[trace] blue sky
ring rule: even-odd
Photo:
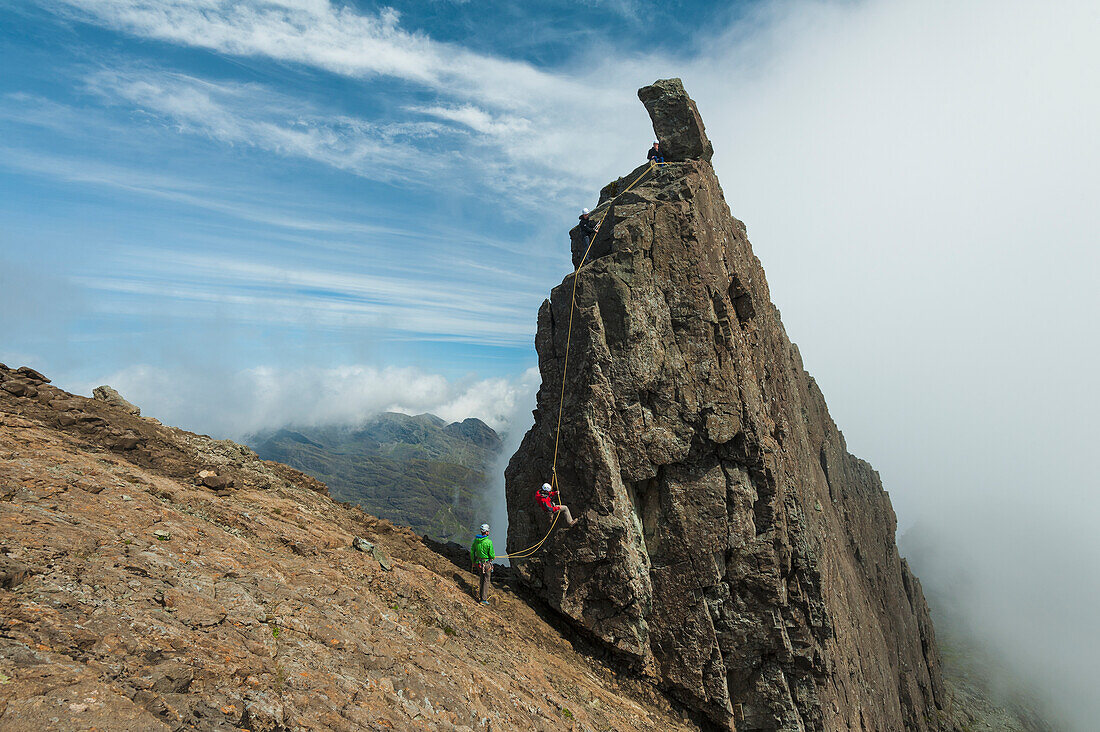
[[[632,166],[651,134],[633,93],[667,57],[692,56],[692,40],[711,23],[733,23],[754,5],[713,7],[703,3],[334,3],[323,0],[224,2],[217,0],[64,0],[57,2],[0,2],[0,211],[8,298],[35,315],[12,328],[2,354],[11,361],[32,361],[73,389],[114,377],[166,418],[222,433],[257,427],[257,416],[237,423],[204,418],[204,407],[177,412],[134,375],[188,368],[220,381],[249,369],[320,369],[349,364],[418,369],[465,386],[493,377],[515,379],[531,367],[534,312],[550,287],[568,270],[564,231],[604,182]],[[516,400],[488,390],[505,408],[486,416],[498,424]],[[633,59],[634,70],[608,65],[608,52]]]
[[[455,420],[472,414],[520,434],[538,384],[532,341],[537,306],[569,270],[566,230],[603,184],[636,166],[653,135],[635,89],[660,77],[680,76],[699,105],[715,148],[714,163],[733,214],[745,222],[784,320],[853,450],[880,469],[904,531],[923,527],[951,557],[968,557],[968,600],[998,647],[1051,682],[1051,695],[1084,729],[1100,712],[1088,682],[1098,628],[1059,611],[1100,604],[1095,414],[1100,413],[1096,213],[1100,164],[1100,10],[1094,0],[766,0],[748,3],[548,2],[411,2],[386,5],[314,0],[0,0],[0,362],[33,365],[76,392],[107,382],[163,421],[227,437],[288,423],[354,422],[379,409],[430,411]]]

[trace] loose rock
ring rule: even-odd
[[[50,380],[39,372],[27,366],[23,366],[16,370],[16,372],[24,377],[37,383],[38,384],[50,383]]]
[[[107,385],[102,385],[93,389],[93,397],[98,400],[102,401],[124,410],[128,413],[136,416],[140,416],[140,409],[125,399],[114,389]]]

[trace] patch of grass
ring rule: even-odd
[[[446,636],[452,636],[456,635],[456,630],[452,627],[448,625],[442,625],[442,629]]]

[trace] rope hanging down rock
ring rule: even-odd
[[[578,275],[579,271],[585,264],[589,253],[610,211],[610,207],[616,199],[629,191],[647,175],[660,165],[652,160],[649,166],[624,189],[596,209],[602,206],[607,207],[600,219],[595,230],[591,236],[587,247],[573,274],[573,282],[567,331],[567,338],[557,420],[556,424],[551,482],[552,488],[560,494],[556,470],[559,450],[561,421],[563,410],[566,379],[569,363],[572,326],[574,314]],[[541,548],[552,532],[558,519],[560,512],[554,511],[553,519],[545,535],[535,544],[525,549],[496,557],[496,558],[523,559],[531,557]],[[561,506],[560,497],[555,505]]]

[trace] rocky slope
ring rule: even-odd
[[[545,534],[549,521],[532,503],[533,488],[550,478],[572,292],[577,287],[557,472],[562,498],[582,520],[575,528],[555,530],[540,553],[516,566],[523,581],[579,629],[723,728],[745,730],[928,730],[943,727],[946,702],[935,637],[922,590],[895,546],[895,515],[874,469],[849,453],[820,392],[786,333],[742,223],[732,217],[709,159],[712,151],[697,110],[677,80],[666,80],[639,91],[669,164],[618,196],[644,167],[605,187],[596,216],[608,213],[583,267],[560,284],[539,311],[536,343],[542,377],[535,422],[507,469],[510,551],[529,546]],[[583,243],[573,231],[574,265],[582,264]]]
[[[0,731],[101,729],[140,732],[163,730],[696,730],[648,685],[619,677],[609,667],[578,653],[557,626],[547,623],[523,592],[497,587],[490,608],[480,607],[471,596],[474,583],[461,552],[451,559],[430,549],[410,531],[328,498],[324,485],[287,466],[261,460],[246,447],[167,427],[105,401],[74,396],[54,387],[32,369],[13,371],[0,364]]]
[[[479,525],[488,513],[485,499],[490,473],[500,454],[501,438],[483,422],[473,418],[449,424],[429,413],[415,416],[385,412],[354,428],[340,427],[284,429],[246,439],[262,458],[282,462],[326,483],[335,498],[357,504],[371,514],[411,527],[418,533],[441,541],[465,539],[471,526]]]

